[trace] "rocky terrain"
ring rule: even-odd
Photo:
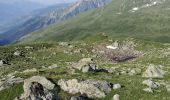
[[[129,38],[123,39],[115,39],[107,38],[103,37],[100,41],[93,42],[87,41],[68,42],[46,43],[24,44],[20,44],[8,46],[0,47],[0,100],[170,100],[170,81],[169,79],[170,71],[169,65],[170,66],[169,60],[170,50],[170,44],[166,43],[159,43],[133,39]]]

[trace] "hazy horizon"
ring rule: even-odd
[[[0,0],[0,3],[10,3],[21,2],[25,2],[25,1],[37,3],[44,5],[51,5],[59,3],[69,3],[77,1],[78,0],[14,0],[10,1],[12,0],[7,0],[3,1],[5,0]]]

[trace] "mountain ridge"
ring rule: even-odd
[[[66,6],[64,9],[60,9],[57,11],[53,11],[46,16],[38,16],[31,18],[27,20],[23,23],[18,26],[16,26],[12,29],[8,30],[9,31],[4,32],[4,34],[8,34],[8,36],[3,36],[1,35],[0,37],[4,38],[4,40],[8,40],[9,42],[9,43],[17,41],[20,38],[29,33],[39,29],[42,28],[43,28],[51,24],[56,23],[62,20],[65,20],[71,17],[75,16],[80,13],[81,13],[94,9],[99,8],[109,3],[112,0],[80,0],[82,1],[78,1],[67,8]]]
[[[153,41],[162,42],[170,42],[170,35],[169,31],[170,27],[170,22],[168,21],[169,15],[170,14],[167,9],[168,8],[169,8],[168,4],[170,4],[170,1],[166,0],[140,0],[142,1],[134,0],[126,0],[128,1],[120,0],[113,0],[112,3],[105,7],[82,15],[76,16],[76,18],[72,18],[71,20],[63,22],[58,25],[53,25],[45,29],[35,32],[31,33],[29,36],[25,36],[21,41],[29,42],[36,41],[46,41],[51,40],[51,41],[80,40],[84,39],[93,35],[96,35],[101,33],[105,33],[109,36],[117,38],[126,37],[145,39]],[[61,29],[62,26],[65,29]],[[135,8],[140,7],[137,9]]]

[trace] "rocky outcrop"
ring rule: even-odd
[[[17,99],[19,100],[52,100],[57,98],[56,94],[53,91],[53,90],[55,86],[55,85],[44,77],[40,76],[34,76],[28,79],[24,80],[24,84],[23,89],[24,87],[24,93],[21,95],[22,96]]]
[[[164,74],[164,72],[161,67],[162,66],[156,66],[152,64],[150,64],[145,72],[143,73],[143,77],[154,78],[163,78]]]
[[[87,96],[87,97],[92,98],[100,98],[105,97],[107,93],[111,91],[111,88],[110,83],[106,82],[107,81],[102,81],[88,80],[82,81],[80,82],[76,79],[69,80],[67,81],[63,79],[62,79],[58,81],[58,85],[60,86],[62,90],[66,91],[71,94],[75,94],[79,93],[88,95]]]
[[[72,65],[73,68],[81,71],[84,73],[91,71],[93,71],[97,70],[97,67],[93,61],[93,59],[91,58],[84,58],[79,61],[79,62]]]

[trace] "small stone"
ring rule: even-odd
[[[169,84],[167,85],[166,86],[167,92],[170,92],[170,84]]]
[[[17,51],[15,52],[14,53],[15,56],[20,56],[21,54],[21,52],[19,51]]]
[[[157,88],[161,85],[157,82],[153,82],[152,80],[148,79],[149,80],[145,80],[141,83],[146,85],[150,87],[149,88],[155,89],[153,88]]]
[[[141,74],[141,69],[137,68],[135,68],[129,71],[131,72],[127,73],[132,76],[135,75]]]
[[[54,64],[50,66],[49,65],[48,69],[53,69],[58,67],[58,65],[56,64]]]
[[[119,84],[114,84],[113,87],[114,90],[117,89],[121,88],[121,85]]]
[[[68,46],[71,45],[67,42],[59,42],[59,45],[62,46]]]
[[[142,90],[149,93],[153,93],[153,90],[150,88],[146,88]]]
[[[27,46],[25,46],[25,49],[33,49],[33,47]]]
[[[28,69],[23,71],[22,73],[26,73],[37,72],[37,69],[35,68],[31,69]]]
[[[0,66],[4,66],[2,65],[4,64],[2,60],[0,60]]]
[[[112,99],[113,100],[120,100],[120,98],[119,94],[115,94]]]

